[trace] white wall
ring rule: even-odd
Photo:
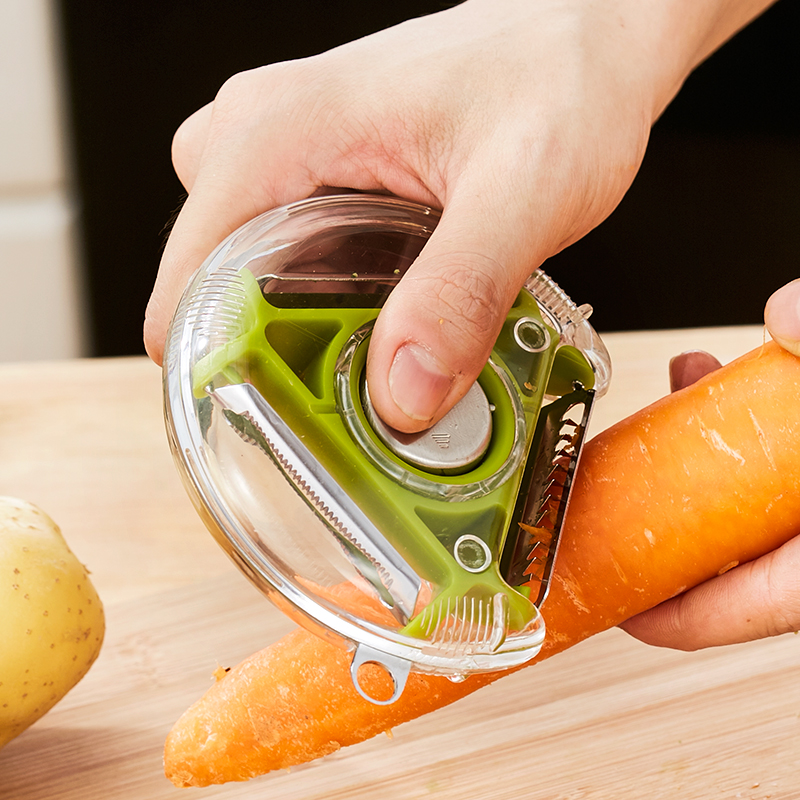
[[[0,361],[55,359],[85,355],[86,339],[82,309],[83,295],[76,246],[76,208],[71,192],[60,86],[62,75],[51,0],[0,0]]]

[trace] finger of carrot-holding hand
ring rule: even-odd
[[[772,338],[787,350],[795,355],[800,356],[800,278],[777,290],[769,299],[765,308],[765,324]]]
[[[739,566],[729,565],[729,570],[691,590],[627,621],[621,627],[636,638],[649,644],[683,650],[695,650],[707,647],[739,643],[800,630],[800,535],[778,549],[752,562]]]
[[[719,368],[722,364],[716,357],[704,351],[699,350],[685,351],[671,359],[669,366],[670,388],[671,392],[677,391],[692,384],[701,378]]]

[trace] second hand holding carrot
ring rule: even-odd
[[[653,645],[689,650],[748,641],[800,630],[800,534],[781,547],[750,563],[734,566],[727,572],[628,620],[621,627],[635,637]],[[765,311],[765,323],[773,339],[790,352],[800,357],[800,279],[777,290],[768,302]],[[682,389],[718,367],[720,363],[712,356],[699,350],[678,355],[670,364],[670,382],[673,392]]]

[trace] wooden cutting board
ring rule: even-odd
[[[165,736],[177,717],[211,684],[214,668],[233,664],[288,631],[291,625],[236,571],[202,527],[182,489],[168,451],[161,416],[159,371],[142,358],[0,366],[0,493],[24,497],[40,505],[58,521],[76,553],[87,564],[107,609],[108,632],[101,656],[85,679],[50,713],[0,752],[0,799],[13,800],[156,800],[181,797],[280,798],[459,798],[608,799],[647,798],[800,798],[800,637],[794,636],[691,654],[649,649],[616,630],[605,633],[553,659],[500,681],[457,704],[313,764],[250,781],[199,790],[175,789],[162,775],[161,754]],[[761,342],[758,328],[607,336],[616,367],[615,387],[594,415],[595,432],[666,391],[665,363],[670,354],[695,345],[713,350],[725,360]]]
[[[383,736],[313,764],[242,783],[200,790],[175,789],[162,775],[161,748],[171,724],[210,683],[213,668],[235,662],[289,628],[248,585],[232,575],[209,581],[202,591],[190,586],[109,608],[109,634],[103,654],[85,680],[54,711],[0,753],[0,797],[16,800],[92,800],[208,797],[334,800],[340,798],[592,798],[716,798],[753,797],[794,798],[800,796],[800,691],[797,678],[800,643],[796,637],[689,655],[650,649],[613,630],[557,658],[511,677],[449,708],[395,730],[392,740]]]

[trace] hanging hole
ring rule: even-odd
[[[410,661],[399,659],[372,649],[364,645],[359,645],[354,654],[350,670],[354,688],[366,700],[377,705],[388,705],[396,701],[403,692],[410,669]]]
[[[392,676],[384,665],[372,661],[363,663],[358,667],[356,678],[357,684],[362,690],[362,695],[367,695],[372,703],[385,703],[390,701],[395,691],[395,684]]]

